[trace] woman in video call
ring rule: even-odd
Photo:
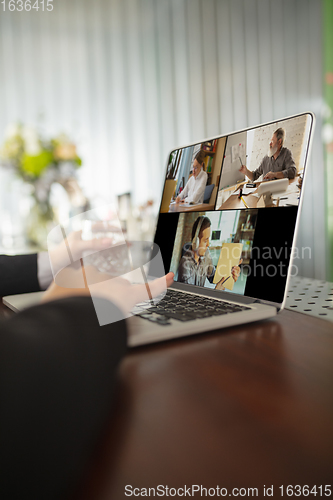
[[[206,277],[212,284],[216,268],[213,264],[209,249],[209,242],[211,231],[211,222],[209,218],[204,216],[200,216],[195,221],[192,228],[192,240],[191,245],[181,259],[178,270],[178,281],[184,283],[193,285],[204,286]],[[234,266],[231,273],[234,280],[236,282],[240,273],[240,266]],[[225,290],[223,283],[226,277],[223,277],[216,285],[215,289],[220,290]],[[238,263],[241,264],[242,260]]]
[[[184,190],[180,193],[176,199],[176,203],[184,202],[191,203],[203,203],[204,197],[204,193],[208,178],[207,174],[203,169],[204,165],[205,153],[202,149],[196,155],[193,163],[192,170],[193,175],[189,179],[186,184]]]

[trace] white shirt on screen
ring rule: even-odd
[[[208,175],[205,171],[201,170],[197,177],[191,176],[186,185],[183,191],[179,195],[181,200],[185,199],[184,200],[189,203],[203,203],[204,197],[204,193],[207,182]]]

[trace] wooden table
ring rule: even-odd
[[[247,208],[241,198],[240,200],[238,196],[239,195],[231,194],[227,200],[219,207],[217,208],[218,210],[231,209],[242,209]],[[251,194],[243,195],[243,198],[246,204],[249,208],[257,208],[259,198]],[[249,181],[245,181],[226,189],[228,191],[230,190],[232,193],[236,191],[241,187]],[[289,180],[289,185],[294,183],[299,179],[297,177]],[[253,193],[257,193],[258,188],[262,181],[261,182],[255,181],[257,187]],[[274,204],[270,206],[275,206]]]
[[[332,483],[333,441],[333,323],[285,310],[276,319],[235,327],[190,338],[138,348],[129,352],[120,367],[118,395],[115,404],[115,410],[76,497],[81,500],[119,500],[124,498],[125,485],[141,488],[162,485],[176,488],[194,485],[201,485],[208,488],[228,488],[228,497],[232,488],[258,488],[258,498],[263,498],[263,488],[274,485],[274,498],[280,498],[279,486],[298,485],[326,485]]]
[[[244,195],[243,198],[245,202],[245,204],[242,199],[239,199],[238,195],[234,194],[231,194],[227,200],[219,207],[218,206],[218,210],[231,209],[243,209],[249,207],[250,208],[257,208],[258,199],[257,197],[252,195],[253,194]],[[246,202],[247,207],[245,205]]]
[[[204,203],[200,204],[192,205],[185,203],[179,203],[175,204],[170,204],[169,211],[169,213],[178,212],[186,212],[199,211],[197,212],[214,210],[215,204]]]

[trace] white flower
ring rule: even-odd
[[[5,130],[5,139],[10,139],[15,137],[19,135],[21,135],[21,125],[16,123],[8,124]]]

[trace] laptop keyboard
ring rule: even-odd
[[[205,297],[168,289],[165,296],[157,304],[153,304],[148,309],[149,303],[143,303],[141,307],[145,310],[135,311],[136,315],[148,320],[164,325],[170,325],[170,319],[174,319],[180,321],[188,321],[238,312],[250,309],[249,307],[218,300],[215,300],[210,297]]]

